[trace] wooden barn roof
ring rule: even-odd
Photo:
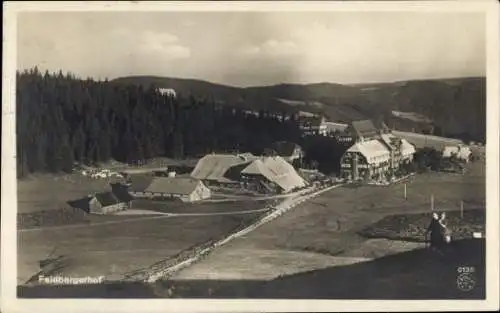
[[[151,184],[145,189],[146,192],[157,193],[164,193],[173,194],[188,195],[192,193],[198,186],[201,183],[200,180],[190,177],[159,177],[152,180]]]
[[[94,198],[103,206],[109,206],[124,202],[119,199],[118,198],[113,192],[107,191],[109,192],[105,192],[97,193],[94,195]]]

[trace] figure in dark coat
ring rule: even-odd
[[[433,250],[438,249],[440,249],[444,240],[443,236],[442,227],[439,220],[439,216],[437,213],[433,213],[433,217],[426,232],[426,239],[429,232],[430,234],[430,246]]]

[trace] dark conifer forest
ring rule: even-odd
[[[210,152],[222,152],[235,151],[259,153],[277,140],[286,140],[304,144],[310,152],[310,158],[316,158],[320,165],[329,170],[336,170],[337,164],[333,157],[340,159],[343,147],[338,148],[333,138],[320,140],[316,139],[303,142],[294,116],[273,115],[261,110],[258,115],[245,114],[243,110],[227,105],[221,105],[210,99],[201,99],[186,95],[169,96],[160,94],[155,86],[145,87],[134,85],[124,85],[90,79],[80,79],[71,74],[41,72],[36,68],[17,73],[17,107],[16,116],[18,177],[22,177],[30,173],[71,171],[75,163],[93,164],[113,159],[128,163],[135,163],[152,157],[163,156],[175,158],[197,157]]]

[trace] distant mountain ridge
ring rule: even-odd
[[[174,89],[178,95],[190,95],[201,98],[212,99],[217,102],[250,110],[268,110],[290,114],[302,111],[325,115],[330,121],[349,122],[353,120],[383,118],[389,126],[397,129],[411,131],[427,131],[432,130],[437,134],[469,140],[484,141],[486,130],[486,77],[471,77],[413,80],[383,83],[371,83],[350,85],[324,82],[308,84],[292,84],[286,83],[267,86],[236,87],[213,83],[204,80],[151,76],[130,76],[114,79],[110,83],[141,85],[145,87],[170,88]],[[422,115],[433,122],[418,122],[394,116],[391,111],[399,111]]]

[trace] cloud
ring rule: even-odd
[[[17,61],[20,69],[40,65],[52,70],[69,70],[83,76],[113,77],[134,74],[149,74],[199,78],[228,84],[251,85],[287,81],[325,81],[340,82],[387,81],[416,78],[485,75],[486,38],[483,13],[345,12],[283,13],[251,12],[187,13],[155,13],[149,12],[111,13],[44,13],[23,13],[19,15]]]
[[[191,55],[191,50],[187,47],[181,44],[178,37],[170,33],[146,30],[138,34],[134,34],[122,29],[118,29],[113,32],[114,39],[120,42],[129,49],[131,47],[135,47],[132,52],[133,55],[140,57],[157,58],[162,61],[169,61],[189,58]]]
[[[295,42],[291,41],[281,41],[273,39],[270,39],[257,45],[249,45],[242,48],[241,51],[242,55],[250,57],[284,57],[295,56],[299,54],[299,47]]]
[[[151,44],[155,44],[163,46],[167,46],[173,43],[175,43],[179,41],[178,37],[172,34],[164,32],[155,32],[150,30],[146,30],[141,34],[140,35],[142,42],[146,45]]]

